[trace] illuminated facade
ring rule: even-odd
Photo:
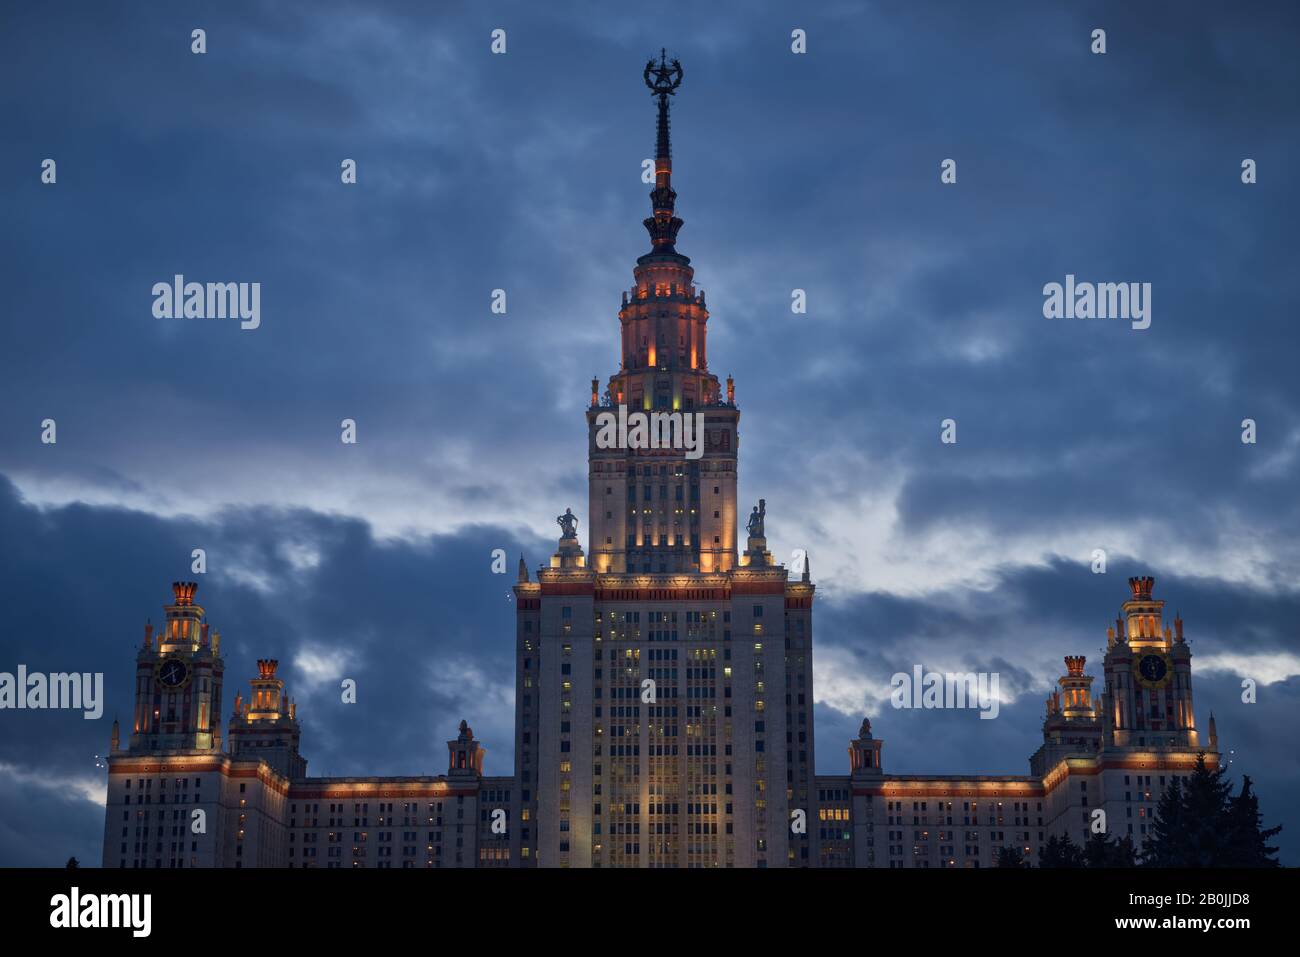
[[[1202,750],[1216,763],[1218,745],[1213,716],[1204,743],[1194,724],[1189,649],[1179,617],[1168,627],[1151,578],[1130,578],[1131,596],[1107,634],[1104,692],[1094,697],[1083,657],[1065,657],[1066,671],[1047,700],[1042,742],[1026,776],[886,775],[882,747],[867,720],[849,748],[850,774],[816,776],[804,791],[795,775],[812,769],[797,737],[805,722],[811,743],[811,678],[787,664],[783,678],[796,719],[787,730],[787,790],[765,817],[737,812],[737,781],[753,784],[766,764],[766,727],[727,736],[745,718],[770,712],[756,706],[769,678],[743,677],[734,663],[763,661],[737,648],[762,642],[729,633],[725,592],[681,597],[669,588],[647,593],[586,580],[588,591],[546,587],[574,582],[549,571],[539,582],[520,582],[516,776],[487,777],[484,751],[465,722],[448,745],[448,771],[439,776],[312,778],[299,751],[300,724],[274,660],[260,660],[247,702],[236,695],[224,745],[219,724],[223,671],[219,633],[210,632],[193,583],[175,583],[162,630],[146,625],[138,654],[132,732],[124,747],[114,722],[110,758],[103,861],[106,867],[794,866],[845,867],[991,867],[1001,847],[1017,847],[1033,861],[1046,838],[1064,833],[1084,841],[1100,809],[1108,834],[1144,840],[1159,793],[1172,777],[1188,774]],[[811,651],[789,620],[809,622],[807,606],[794,606],[784,617],[795,665]],[[719,602],[718,617],[681,613],[674,629],[673,606]],[[593,626],[585,636],[563,609],[584,601]],[[812,596],[810,584],[787,581],[796,602]],[[755,774],[737,770],[737,755],[754,760]],[[591,649],[590,669],[575,668],[582,648]],[[655,702],[643,701],[646,678],[655,681]],[[806,808],[806,829],[784,825]],[[754,785],[755,804],[768,790]],[[611,800],[633,806],[608,811]]]
[[[638,259],[619,312],[622,360],[603,391],[594,379],[588,411],[588,542],[582,549],[571,512],[561,516],[558,549],[534,580],[521,557],[517,580],[515,770],[508,778],[484,776],[484,750],[464,721],[449,747],[447,774],[421,777],[312,778],[300,753],[298,714],[272,659],[261,660],[247,700],[236,696],[223,744],[220,635],[210,633],[192,583],[177,583],[159,635],[147,625],[137,664],[132,733],[124,748],[115,721],[110,759],[104,850],[105,867],[772,867],[990,866],[1004,845],[1030,855],[1053,833],[1083,838],[1095,809],[1105,810],[1109,832],[1141,840],[1161,785],[1190,770],[1201,747],[1192,712],[1190,657],[1178,618],[1171,634],[1149,578],[1131,579],[1132,595],[1111,633],[1104,665],[1105,691],[1095,700],[1082,658],[1066,658],[1067,673],[1048,700],[1043,744],[1031,759],[1030,776],[888,776],[868,721],[850,747],[849,775],[814,776],[811,582],[806,554],[795,572],[774,561],[765,541],[766,502],[751,509],[741,550],[737,476],[739,435],[734,383],[710,373],[706,340],[709,314],[688,258],[678,252],[668,107],[681,79],[680,66],[664,57],[644,70],[659,109],[649,251]],[[600,421],[629,412],[700,418],[697,447],[603,442]],[[1217,747],[1212,718],[1207,752]]]
[[[1067,834],[1078,844],[1086,840],[1099,820],[1109,835],[1131,838],[1140,849],[1162,790],[1173,777],[1190,774],[1201,752],[1213,768],[1218,762],[1217,732],[1211,715],[1205,742],[1196,728],[1192,704],[1190,653],[1178,616],[1170,629],[1164,618],[1164,602],[1153,597],[1153,578],[1129,578],[1130,596],[1107,635],[1103,693],[1094,697],[1082,655],[1065,657],[1066,672],[1047,699],[1042,744],[1031,757],[1029,776],[894,775],[883,773],[881,740],[873,738],[870,721],[864,721],[858,738],[850,743],[850,775],[817,778],[819,863],[823,866],[894,867],[992,867],[1001,847],[1015,848],[1036,864],[1039,849],[1050,836]]]
[[[510,811],[516,799],[512,779],[484,776],[484,750],[464,721],[448,746],[448,773],[437,776],[328,778],[307,776],[307,762],[299,752],[300,726],[275,660],[261,659],[247,700],[236,694],[224,748],[219,728],[223,671],[219,633],[210,632],[193,583],[174,583],[174,603],[165,606],[165,626],[156,636],[148,624],[138,654],[132,732],[124,748],[115,720],[110,751],[103,864],[107,867],[446,867],[505,866],[520,856],[510,848]]]

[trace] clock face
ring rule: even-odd
[[[1162,655],[1154,654],[1145,654],[1137,661],[1137,668],[1141,681],[1147,685],[1161,685],[1169,675],[1169,664]]]
[[[158,667],[156,675],[158,682],[165,687],[175,689],[180,687],[186,683],[189,677],[189,670],[185,663],[177,658],[166,658]]]

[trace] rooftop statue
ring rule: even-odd
[[[562,528],[562,539],[575,539],[577,535],[578,518],[572,513],[571,508],[566,508],[566,512],[562,515],[556,518],[557,524]]]

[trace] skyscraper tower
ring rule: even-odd
[[[707,325],[709,316],[703,291],[696,289],[690,260],[676,250],[677,235],[684,222],[675,213],[676,193],[673,189],[669,107],[682,79],[681,64],[662,55],[658,64],[649,61],[643,75],[658,105],[654,188],[650,194],[652,215],[643,221],[651,240],[651,250],[637,259],[633,287],[625,294],[619,311],[621,355],[619,370],[609,378],[603,398],[594,379],[589,412],[589,548],[592,566],[599,572],[725,572],[736,566],[738,413],[730,380],[725,393],[708,366]],[[600,448],[597,419],[604,412],[617,412],[622,406],[630,413],[704,413],[703,455],[692,460],[683,449]]]
[[[765,539],[766,502],[750,511],[745,552],[738,553],[738,416],[731,377],[724,388],[708,366],[706,337],[709,314],[688,258],[675,249],[680,227],[672,178],[669,106],[682,81],[681,65],[663,54],[645,66],[644,79],[658,105],[649,252],[639,257],[619,311],[621,360],[603,395],[593,379],[589,411],[589,558],[580,545],[576,517],[569,509],[557,519],[562,532],[557,550],[534,583],[522,561],[517,585],[517,777],[521,801],[521,860],[548,867],[725,867],[810,866],[813,836],[791,821],[814,819],[811,601],[815,592],[805,563],[798,580],[772,558]],[[700,416],[703,434],[693,456],[686,448],[602,442],[600,418],[638,413]]]

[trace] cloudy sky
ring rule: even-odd
[[[672,118],[680,242],[709,298],[713,372],[735,374],[742,417],[741,500],[767,499],[769,544],[780,558],[806,547],[817,584],[817,770],[846,771],[846,740],[870,713],[890,771],[1024,773],[1063,654],[1088,654],[1093,674],[1130,574],[1152,574],[1192,640],[1198,722],[1214,713],[1235,774],[1252,774],[1289,863],[1300,864],[1300,763],[1291,726],[1300,706],[1300,376],[1296,375],[1297,13],[1288,5],[950,3],[698,5],[192,2],[8,7],[0,17],[0,283],[0,669],[103,671],[108,702],[101,722],[66,712],[0,713],[0,865],[99,862],[105,753],[112,714],[129,715],[134,649],[200,546],[209,557],[198,595],[225,641],[229,702],[262,656],[277,657],[298,701],[311,773],[439,773],[461,716],[486,741],[489,773],[511,771],[513,577],[490,574],[494,547],[544,562],[566,505],[585,519],[585,411],[591,377],[617,370],[617,303],[647,242],[641,164],[654,147],[654,110],[639,69],[663,45],[686,69]],[[1001,716],[895,711],[884,702],[890,674],[914,665],[1001,673]],[[261,282],[261,325],[154,319],[151,286],[180,273],[193,280]],[[1151,282],[1152,325],[1043,318],[1044,283]],[[339,703],[340,678],[358,680],[358,704]],[[339,442],[341,419],[357,420],[359,443]],[[1107,54],[1089,53],[1093,28],[1107,29]],[[358,184],[339,183],[344,158],[357,160]],[[1242,678],[1258,681],[1258,703],[1240,702]],[[792,29],[807,30],[808,53],[790,53]],[[207,54],[189,52],[194,27],[207,30]],[[939,183],[943,159],[957,160],[957,184]],[[1258,184],[1241,184],[1242,159],[1257,161]],[[944,418],[957,420],[957,444],[939,442]],[[1257,421],[1258,443],[1242,444],[1242,419]],[[791,313],[794,288],[807,290],[808,313]],[[40,183],[43,159],[57,161],[57,183]],[[507,53],[490,53],[495,28],[506,29]],[[489,309],[496,288],[508,292],[505,316]],[[40,442],[46,418],[57,421],[57,444]],[[1109,555],[1104,576],[1089,569],[1096,548]]]

